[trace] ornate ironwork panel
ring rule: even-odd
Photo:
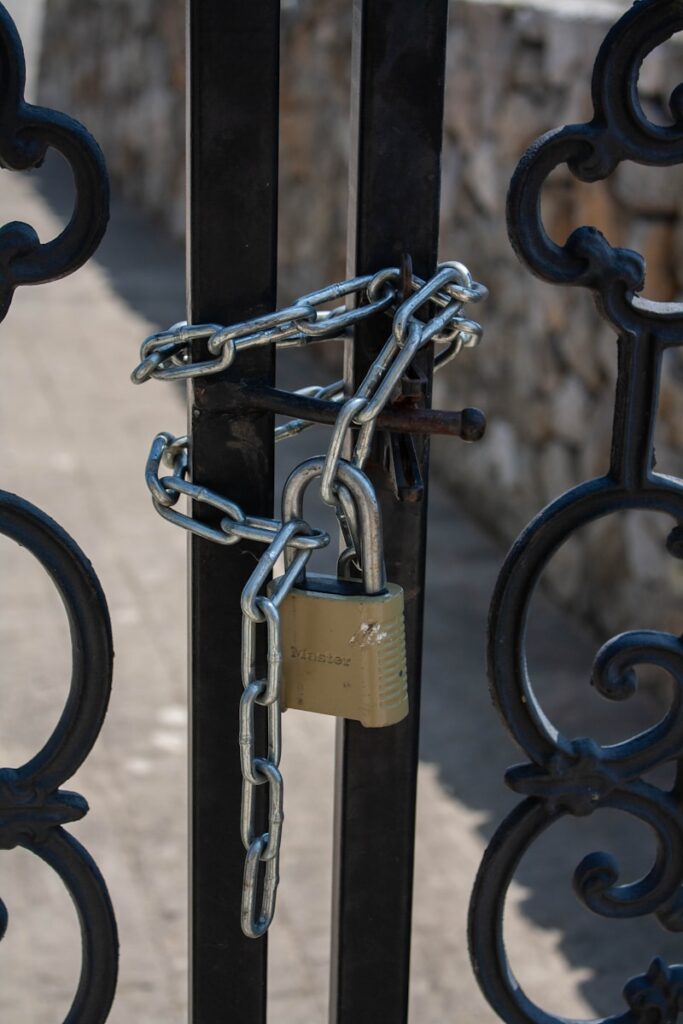
[[[89,560],[59,525],[24,499],[0,490],[0,533],[28,550],[50,576],[64,604],[69,622],[72,652],[72,671],[68,696],[58,724],[40,751],[22,766],[0,769],[0,850],[22,847],[37,855],[59,875],[76,906],[82,934],[82,965],[79,985],[64,1024],[101,1024],[108,1016],[115,991],[118,955],[116,923],[105,883],[90,854],[62,826],[81,818],[89,809],[84,797],[58,788],[81,766],[95,743],[106,712],[111,685],[113,651],[110,622],[104,595]],[[73,169],[77,197],[71,219],[58,238],[43,245],[31,225],[15,222],[0,228],[0,321],[6,317],[15,288],[22,284],[37,284],[67,275],[85,263],[97,247],[108,222],[108,183],[104,159],[95,141],[81,125],[65,115],[24,102],[25,65],[21,42],[8,12],[0,4],[0,166],[14,170],[28,170],[40,165],[49,146],[59,150]],[[8,927],[8,910],[0,900],[0,940]]]
[[[529,604],[543,569],[555,552],[578,528],[621,510],[653,510],[673,520],[666,547],[673,557],[683,557],[683,482],[656,472],[653,445],[662,357],[666,347],[683,345],[683,307],[650,302],[637,295],[644,287],[644,261],[636,252],[612,247],[595,227],[581,227],[560,247],[547,236],[541,219],[539,195],[552,169],[565,163],[582,182],[604,180],[622,160],[660,166],[683,162],[683,86],[678,85],[670,97],[671,125],[652,124],[642,109],[637,87],[640,66],[649,53],[683,27],[682,0],[641,0],[621,18],[605,39],[595,64],[592,88],[594,116],[590,122],[549,132],[529,148],[514,174],[508,200],[508,225],[513,247],[532,272],[550,283],[584,287],[592,290],[600,312],[618,334],[618,374],[609,472],[568,491],[536,516],[520,536],[505,561],[492,600],[489,628],[488,667],[492,696],[505,725],[532,762],[509,769],[506,783],[525,798],[499,827],[485,855],[474,889],[470,914],[470,948],[475,972],[488,1001],[506,1022],[556,1024],[560,1019],[531,1002],[513,975],[504,949],[502,923],[506,893],[521,857],[542,833],[565,815],[584,816],[609,807],[633,816],[653,831],[658,849],[650,872],[632,884],[619,883],[619,866],[612,856],[599,851],[586,856],[575,870],[574,887],[580,901],[593,912],[613,919],[655,914],[666,929],[683,931],[683,642],[679,636],[640,629],[613,637],[596,653],[591,684],[609,701],[631,698],[638,685],[637,667],[648,665],[663,668],[675,685],[671,705],[660,723],[622,742],[606,747],[589,738],[568,739],[549,721],[535,696],[526,662],[525,629]],[[630,980],[623,990],[628,1009],[605,1020],[657,1024],[676,1020],[683,1003],[683,968],[655,960],[642,976]],[[643,779],[644,774],[667,762],[676,762],[676,780],[669,791]]]

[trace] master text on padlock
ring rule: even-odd
[[[349,667],[351,663],[351,658],[345,658],[340,656],[336,656],[330,652],[319,652],[311,651],[305,648],[300,649],[290,643],[290,658],[295,659],[311,661],[344,667]]]

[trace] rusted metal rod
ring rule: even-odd
[[[388,430],[394,433],[421,434],[435,434],[453,436],[472,442],[479,440],[485,434],[486,422],[484,413],[476,408],[467,408],[461,411],[449,411],[429,409],[419,409],[398,404],[383,411],[378,418],[378,428]],[[266,410],[279,415],[309,420],[316,423],[334,424],[340,408],[338,403],[304,396],[266,386],[243,382],[226,382],[223,386],[237,409]]]

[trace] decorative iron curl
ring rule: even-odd
[[[0,167],[21,171],[37,168],[42,164],[48,148],[52,147],[62,154],[72,169],[76,193],[75,205],[70,221],[57,238],[42,245],[34,228],[22,222],[13,222],[0,228],[0,321],[6,316],[15,288],[21,285],[38,284],[60,278],[76,270],[92,256],[103,236],[109,217],[109,188],[106,167],[100,148],[84,127],[75,120],[59,112],[27,103],[24,98],[25,64],[22,44],[13,21],[4,6],[0,2]]]
[[[80,984],[64,1024],[102,1024],[107,1018],[115,991],[118,954],[117,928],[105,883],[88,851],[60,826],[81,818],[89,810],[83,796],[57,788],[81,766],[94,746],[106,713],[111,687],[113,651],[110,623],[105,599],[92,566],[75,543],[57,523],[23,499],[0,490],[0,532],[26,549],[37,559],[53,581],[65,606],[70,628],[72,652],[72,674],[68,697],[59,721],[40,751],[21,767],[0,769],[0,849],[11,850],[19,845],[37,855],[60,875],[74,902],[80,922],[83,950]],[[0,902],[0,940],[7,927],[7,910]]]
[[[69,623],[72,652],[72,672],[69,693],[59,721],[40,751],[21,767],[0,769],[0,851],[23,847],[38,856],[60,876],[75,905],[81,928],[82,954],[80,981],[64,1024],[105,1024],[114,998],[118,961],[117,928],[106,885],[90,854],[61,826],[82,818],[89,808],[81,795],[58,789],[86,760],[98,736],[106,712],[111,686],[113,651],[110,622],[106,602],[93,568],[79,548],[57,523],[23,499],[0,490],[0,532],[31,552],[50,576],[63,601]],[[99,147],[82,125],[63,114],[26,103],[24,99],[25,67],[22,43],[7,10],[0,4],[0,167],[21,171],[39,167],[49,147],[57,149],[67,160],[75,177],[76,201],[70,221],[58,237],[43,245],[33,227],[17,221],[0,228],[0,321],[5,318],[16,286],[51,281],[75,271],[90,258],[103,236],[108,219],[109,189],[105,163]],[[0,899],[0,941],[7,931],[9,920],[6,905]]]
[[[624,159],[656,166],[683,163],[683,84],[670,96],[671,125],[658,126],[646,119],[637,92],[638,71],[647,54],[683,27],[683,0],[639,0],[608,33],[594,67],[592,89],[594,116],[590,122],[549,132],[530,147],[513,175],[508,200],[508,229],[515,252],[534,274],[551,283],[590,288],[601,314],[618,333],[618,371],[610,464],[607,475],[579,485],[542,510],[521,534],[503,565],[492,600],[489,623],[488,668],[492,698],[509,732],[533,762],[510,769],[505,780],[526,798],[502,823],[486,851],[474,888],[470,910],[469,935],[472,961],[480,986],[496,1012],[509,1024],[560,1024],[560,1019],[531,1002],[510,970],[503,942],[502,923],[506,893],[521,858],[541,833],[565,815],[582,816],[607,807],[626,812],[650,827],[656,839],[656,857],[648,874],[631,884],[619,884],[619,868],[613,856],[598,852],[586,856],[573,875],[575,891],[586,907],[603,916],[618,918],[655,914],[669,930],[683,931],[683,639],[654,631],[635,631],[614,637],[596,654],[591,683],[608,700],[627,700],[636,691],[638,665],[657,665],[673,680],[673,698],[667,714],[655,726],[618,744],[604,747],[589,738],[567,739],[550,723],[534,694],[526,663],[526,621],[530,603],[542,572],[560,546],[579,528],[617,511],[640,509],[662,512],[673,521],[666,547],[674,557],[683,557],[683,482],[654,472],[653,442],[663,350],[683,343],[683,306],[652,303],[635,294],[644,287],[644,261],[638,253],[613,247],[594,227],[581,227],[560,247],[548,237],[541,220],[540,197],[545,180],[556,167],[565,163],[576,177],[587,182],[605,179]],[[645,974],[628,982],[624,989],[627,1011],[604,1019],[603,1024],[662,1024],[675,1021],[683,1007],[683,966],[669,967],[656,959]],[[677,761],[677,781],[669,792],[642,780],[643,774],[666,762]]]

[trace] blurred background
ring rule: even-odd
[[[95,260],[69,280],[19,293],[5,322],[0,404],[4,488],[18,492],[59,520],[91,557],[110,600],[117,654],[113,706],[98,746],[72,785],[90,799],[92,813],[73,829],[92,851],[109,882],[122,930],[121,986],[112,1021],[182,1021],[186,1004],[186,823],[185,538],[155,517],[144,487],[142,467],[156,431],[184,432],[183,390],[153,382],[135,390],[127,381],[143,336],[184,317],[185,0],[5,0],[27,45],[29,96],[82,120],[104,148],[114,187],[112,226]],[[490,421],[485,439],[470,447],[450,438],[434,440],[417,854],[412,1020],[430,1024],[452,1019],[493,1020],[469,972],[465,944],[465,908],[484,845],[514,799],[504,790],[502,771],[517,758],[489,704],[483,662],[486,607],[505,549],[532,515],[560,492],[607,469],[616,363],[615,339],[583,292],[542,286],[519,265],[506,238],[504,209],[507,184],[521,153],[543,131],[591,117],[590,74],[601,39],[627,5],[615,0],[451,0],[445,117],[441,255],[464,262],[492,294],[476,312],[486,332],[478,350],[466,350],[437,377],[433,403],[445,408],[479,405]],[[587,685],[597,645],[624,628],[679,630],[683,599],[682,565],[665,554],[666,520],[641,512],[614,516],[578,532],[549,565],[531,611],[530,664],[535,685],[553,721],[570,736],[589,734],[604,743],[640,730],[658,717],[670,694],[659,678],[626,705],[605,705]],[[643,874],[655,853],[651,835],[613,811],[557,825],[525,860],[508,906],[507,930],[513,966],[530,995],[551,1012],[589,1017],[622,1009],[621,987],[657,954],[680,961],[680,943],[649,921],[608,922],[584,912],[571,891],[572,872],[586,852],[605,848],[619,853],[625,879]],[[287,0],[283,3],[280,213],[280,303],[345,275],[351,0]],[[327,720],[292,713],[285,718],[286,823],[278,916],[271,934],[271,1019],[292,1024],[325,1020],[328,953],[333,729]],[[64,614],[49,584],[24,552],[1,540],[2,690],[0,762],[17,766],[37,749],[59,714],[67,690],[69,651]],[[0,893],[9,906],[10,926],[0,949],[0,1016],[11,1024],[49,1024],[64,1017],[76,984],[79,959],[76,918],[56,878],[17,850],[0,858]],[[612,243],[634,248],[647,258],[646,296],[665,302],[683,293],[683,171],[627,165],[605,182],[583,185],[556,171],[542,198],[546,227],[559,243],[580,223],[598,226]],[[53,158],[32,175],[2,174],[1,221],[27,220],[47,241],[68,217],[73,198],[69,170]],[[661,471],[682,474],[681,357],[667,352],[658,421],[657,462]],[[654,122],[669,123],[668,96],[683,77],[683,49],[676,38],[646,59],[639,84],[642,103]],[[278,369],[283,387],[334,379],[333,360],[319,350],[282,356]],[[278,454],[280,474],[328,442],[317,429]]]

